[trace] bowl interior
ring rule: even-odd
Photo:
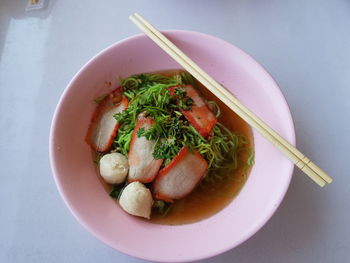
[[[98,179],[89,146],[83,141],[95,106],[92,99],[111,90],[116,82],[116,76],[124,77],[137,73],[179,68],[181,67],[144,35],[138,35],[115,44],[103,51],[87,63],[77,74],[69,84],[59,102],[52,124],[50,140],[50,157],[55,180],[63,198],[77,220],[98,238],[115,249],[133,256],[154,261],[170,262],[195,260],[213,256],[236,246],[246,240],[262,227],[275,211],[285,194],[292,176],[293,166],[285,157],[260,135],[254,132],[255,154],[255,164],[245,185],[233,202],[220,212],[209,218],[193,224],[173,226],[151,224],[124,213],[106,193]],[[243,51],[224,41],[204,34],[185,31],[164,31],[168,37],[206,71],[231,91],[244,104],[264,120],[291,143],[295,143],[294,127],[288,107],[284,98],[276,84],[265,70]],[[112,82],[112,88],[107,82]]]

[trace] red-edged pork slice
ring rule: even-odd
[[[215,124],[216,124],[217,120],[215,116],[211,110],[210,110],[205,101],[194,87],[190,85],[185,86],[186,95],[191,98],[194,102],[190,110],[180,110],[186,118],[197,131],[204,137],[208,136],[212,129]],[[175,87],[169,88],[174,95],[175,90],[178,86],[173,86]]]
[[[117,121],[113,116],[117,113],[121,112],[127,108],[128,104],[128,100],[125,96],[121,96],[120,88],[108,95],[100,102],[96,109],[89,127],[86,138],[86,142],[95,150],[100,152],[104,152],[108,150],[111,146],[116,135],[117,130],[119,125]]]
[[[154,124],[154,120],[149,117],[145,117],[141,114],[138,118],[136,125],[133,131],[131,140],[130,144],[130,148],[128,156],[129,162],[129,169],[128,180],[129,182],[138,181],[145,183],[152,182],[157,174],[163,161],[162,159],[154,159],[152,154],[154,149],[155,141],[146,139],[144,136],[138,137],[137,133],[139,129],[143,128],[147,131]]]
[[[206,172],[208,165],[205,159],[197,152],[191,152],[187,147],[183,147],[178,154],[167,166],[160,170],[156,179],[153,184],[153,191],[155,198],[171,202],[175,199],[179,199],[182,198],[188,194],[194,189]]]

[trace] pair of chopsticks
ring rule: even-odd
[[[276,132],[246,107],[234,96],[205,72],[188,57],[167,38],[136,12],[134,15],[129,17],[140,29],[171,57],[176,61],[186,70],[199,81],[209,90],[232,110],[250,125],[263,135],[267,139],[284,154],[299,168],[313,180],[317,184],[322,187],[332,182],[332,178],[297,149],[283,138]]]

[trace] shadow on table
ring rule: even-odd
[[[36,10],[28,12],[25,11],[27,3],[25,0],[19,1],[6,0],[2,0],[1,4],[0,13],[0,60],[1,62],[1,57],[3,53],[3,50],[5,46],[7,34],[9,29],[11,25],[11,19],[26,19],[30,17],[35,17],[39,19],[44,19],[48,17],[55,3],[55,0],[50,0],[45,8],[41,10]],[[25,45],[25,43],[22,44]]]

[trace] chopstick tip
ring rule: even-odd
[[[328,182],[322,181],[318,182],[316,182],[322,189],[327,183]]]
[[[129,18],[130,20],[136,24],[137,24],[138,21],[137,20],[133,15],[130,15]]]

